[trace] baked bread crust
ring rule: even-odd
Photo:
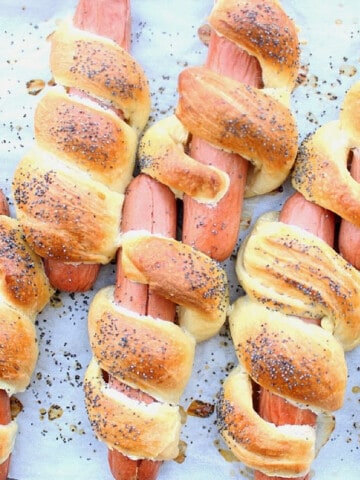
[[[281,311],[287,314],[321,320],[322,326],[331,332],[347,352],[360,344],[360,322],[358,321],[360,305],[360,273],[322,240],[300,228],[275,221],[278,215],[270,212],[259,219],[248,237],[239,250],[236,262],[236,272],[243,287],[248,295],[268,308]]]
[[[339,119],[327,123],[320,127],[312,134],[305,138],[300,147],[292,175],[292,183],[295,189],[302,193],[305,198],[337,214],[342,218],[357,226],[360,226],[360,184],[353,179],[348,169],[348,161],[352,149],[360,146],[360,123],[359,119],[360,103],[360,82],[356,82],[346,94],[340,112]]]
[[[94,97],[104,100],[123,112],[124,117],[139,135],[146,124],[150,113],[150,97],[148,83],[141,67],[128,52],[110,39],[76,28],[68,22],[63,21],[50,37],[51,43],[50,65],[56,82],[67,87],[74,87],[89,93]]]
[[[88,321],[90,342],[94,356],[96,357],[100,367],[118,380],[143,391],[160,401],[176,404],[186,386],[191,374],[194,358],[195,342],[193,337],[174,323],[163,321],[147,315],[140,315],[122,307],[114,301],[114,287],[107,287],[99,291],[94,298],[89,311]]]
[[[158,402],[146,403],[133,399],[111,387],[104,381],[101,369],[94,356],[87,369],[84,381],[85,396],[88,414],[91,425],[98,438],[105,442],[110,449],[116,449],[131,458],[147,458],[155,460],[170,460],[178,455],[178,440],[181,423],[180,414],[177,406],[173,406],[166,403]]]
[[[17,424],[14,420],[6,425],[0,425],[0,464],[6,461],[6,460],[12,452],[15,444],[16,435],[18,430]]]
[[[43,149],[82,169],[94,179],[106,185],[111,189],[117,192],[123,192],[130,181],[133,174],[135,155],[137,147],[137,136],[134,130],[110,109],[105,109],[97,103],[79,97],[77,102],[75,95],[70,96],[62,89],[52,89],[43,96],[37,106],[34,119],[35,129],[35,137],[38,145]]]
[[[44,271],[41,259],[31,250],[25,240],[17,220],[1,214],[0,219],[0,356],[0,389],[5,390],[8,396],[24,391],[29,384],[34,370],[38,355],[35,321],[37,314],[46,306],[53,292]],[[17,422],[13,420],[6,425],[0,425],[0,464],[6,461],[14,447],[17,430]],[[0,200],[3,201],[2,194],[0,194]],[[7,207],[2,210],[7,212]]]
[[[284,88],[290,91],[295,87],[299,68],[299,45],[296,25],[283,9],[279,1],[249,0],[218,0],[215,5],[208,20],[214,30],[238,45],[250,55],[256,57],[261,65],[263,81],[266,87],[273,88]]]
[[[282,312],[265,308],[261,303],[253,301],[247,294],[235,302],[229,319],[232,337],[239,361],[254,382],[264,388],[287,399],[290,403],[297,404],[304,408],[309,408],[314,411],[335,411],[343,406],[347,375],[347,367],[343,348],[331,333],[314,324],[304,322],[299,317],[283,314]]]
[[[165,185],[169,186],[178,197],[182,198],[183,194],[189,195],[200,202],[209,203],[217,203],[227,191],[229,180],[228,175],[220,169],[200,163],[189,156],[184,151],[188,143],[189,133],[175,115],[173,115],[157,122],[145,132],[139,144],[139,162],[142,173],[149,175]]]
[[[192,134],[205,140],[212,145],[230,152],[238,154],[250,162],[255,168],[249,174],[245,196],[252,196],[266,193],[275,189],[286,179],[295,160],[298,147],[298,133],[295,119],[289,108],[261,89],[257,89],[223,76],[204,67],[192,67],[182,71],[179,76],[179,100],[176,110],[176,115],[184,125]]]
[[[35,147],[26,154],[18,166],[13,179],[14,197],[16,202],[18,218],[28,242],[36,253],[42,257],[48,257],[69,262],[108,263],[114,256],[119,245],[121,212],[124,195],[113,191],[77,168],[72,168],[59,157],[55,156],[44,150]]]
[[[245,464],[270,476],[288,477],[292,478],[305,475],[309,470],[311,464],[315,457],[315,430],[308,426],[298,425],[291,425],[277,426],[262,419],[254,410],[252,400],[252,386],[250,378],[239,364],[229,375],[225,380],[218,405],[218,419],[219,429],[226,442],[237,457],[242,460]]]
[[[14,309],[34,320],[36,315],[41,311],[48,302],[53,291],[49,285],[47,278],[43,269],[42,263],[38,256],[32,251],[24,240],[22,231],[17,220],[4,215],[0,215],[0,277],[1,297],[3,303],[9,305]]]
[[[67,263],[107,264],[113,259],[119,245],[121,212],[124,192],[133,175],[138,138],[150,115],[150,94],[146,76],[139,64],[122,48],[115,42],[104,37],[78,29],[66,22],[61,22],[51,37],[50,65],[57,86],[45,92],[37,107],[35,115],[35,145],[21,160],[15,172],[12,185],[16,212],[29,245],[41,257]]]
[[[151,290],[180,305],[179,312],[179,324],[194,336],[197,342],[205,340],[216,334],[224,323],[226,318],[229,299],[228,285],[225,272],[219,264],[208,256],[186,244],[173,239],[163,237],[144,231],[132,231],[123,235],[121,244],[122,252],[122,263],[125,275],[131,280],[148,284]]]

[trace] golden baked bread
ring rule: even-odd
[[[268,476],[294,477],[307,475],[319,449],[328,439],[334,427],[333,412],[341,408],[344,401],[347,382],[347,366],[344,352],[354,348],[360,344],[360,324],[358,320],[360,311],[360,273],[322,239],[302,228],[279,221],[277,212],[268,212],[260,217],[240,247],[236,262],[236,273],[245,294],[232,304],[229,317],[230,330],[239,364],[224,382],[218,406],[219,430],[230,448],[241,461]],[[275,424],[261,418],[253,402],[252,387],[253,383],[299,408],[315,412],[318,417],[316,426],[306,425]],[[318,321],[306,323],[304,317]]]
[[[281,185],[288,175],[296,157],[298,137],[295,119],[288,106],[290,95],[295,86],[299,65],[299,50],[296,26],[283,10],[278,2],[221,0],[216,2],[208,20],[215,32],[233,42],[259,61],[265,89],[261,90],[231,79],[206,67],[190,67],[179,74],[179,100],[175,114],[183,125],[181,134],[182,138],[173,136],[174,120],[167,124],[162,120],[146,133],[140,145],[139,154],[143,171],[151,175],[175,189],[194,197],[201,202],[197,189],[188,189],[190,183],[198,183],[198,167],[188,165],[187,159],[180,151],[190,140],[190,134],[201,138],[217,148],[240,155],[251,163],[245,194],[248,197],[269,192]],[[175,170],[186,171],[188,179],[185,186],[177,174],[172,178],[163,175],[169,168],[169,161]],[[217,204],[222,186],[219,181],[215,181],[212,202]],[[164,135],[160,149],[158,134]]]
[[[70,97],[62,88],[53,88],[42,97],[36,108],[34,121],[36,142],[39,146],[48,153],[61,157],[63,161],[88,172],[92,178],[104,184],[116,192],[122,192],[131,180],[133,173],[135,152],[137,147],[137,136],[134,130],[112,110],[101,108],[99,104],[83,98],[76,100],[75,96]]]
[[[342,218],[359,227],[360,223],[360,184],[353,179],[348,169],[348,160],[352,149],[360,146],[359,112],[360,108],[360,82],[356,82],[346,94],[342,104],[338,120],[331,121],[318,128],[314,133],[305,138],[300,147],[292,175],[292,183],[295,189],[302,193],[305,198],[337,214]]]
[[[216,203],[225,193],[228,187],[229,181],[228,175],[220,169],[200,163],[184,152],[189,140],[189,133],[174,114],[157,122],[144,132],[139,145],[139,159],[141,171],[162,183],[170,187],[177,197],[182,198],[184,194],[191,196],[200,202]]]
[[[230,317],[231,334],[239,360],[254,382],[262,387],[279,394],[291,403],[305,405],[315,411],[336,411],[343,405],[347,370],[344,351],[341,345],[331,333],[317,325],[303,322],[298,316],[286,315],[281,311],[271,310],[259,302],[254,301],[247,295],[235,301]]]
[[[230,373],[225,382],[222,390],[218,406],[218,421],[219,429],[225,441],[236,457],[251,468],[258,470],[269,476],[286,477],[292,478],[305,475],[308,471],[309,467],[315,456],[315,432],[310,426],[292,425],[277,426],[262,419],[255,411],[253,405],[253,385],[247,372],[239,365]]]
[[[49,257],[68,262],[96,262],[106,264],[113,258],[120,241],[120,224],[123,199],[122,195],[108,188],[104,184],[92,179],[88,173],[82,171],[77,167],[72,167],[60,157],[35,146],[31,151],[26,153],[16,171],[14,196],[16,197],[18,218],[27,240],[35,252],[42,257]]]
[[[287,177],[296,157],[298,146],[298,133],[295,119],[289,108],[264,89],[257,89],[223,76],[204,67],[191,67],[181,72],[179,76],[179,86],[180,94],[176,114],[179,119],[192,134],[205,140],[212,145],[227,151],[241,155],[253,165],[253,170],[248,174],[247,187],[245,193],[246,197],[267,193],[281,185]]]
[[[181,242],[155,235],[151,235],[147,232],[136,231],[127,233],[122,237],[122,262],[125,274],[131,280],[150,285],[151,290],[173,301],[179,305],[179,324],[192,334],[198,342],[205,340],[218,333],[226,318],[229,296],[227,280],[225,272],[219,264],[206,255]]]
[[[263,216],[258,220],[252,232],[239,250],[236,262],[236,271],[240,282],[249,296],[269,308],[282,311],[287,314],[319,319],[323,327],[334,335],[346,351],[353,349],[360,343],[360,323],[358,319],[360,311],[360,273],[323,241],[302,229],[276,221],[276,214],[269,213]]]
[[[94,357],[88,366],[84,383],[85,395],[88,415],[93,429],[96,433],[97,437],[106,443],[109,448],[119,450],[125,455],[134,459],[141,458],[147,458],[160,461],[173,459],[178,453],[178,442],[181,424],[181,420],[178,407],[162,402],[145,403],[129,397],[124,393],[110,387],[103,379],[101,369]]]
[[[141,67],[127,51],[115,42],[105,37],[75,28],[70,23],[63,21],[51,36],[50,66],[56,82],[66,87],[73,87],[89,93],[95,98],[106,102],[122,112],[125,119],[139,135],[147,123],[150,110],[149,90],[147,80]]]
[[[6,215],[0,214],[0,288],[1,292],[0,311],[0,389],[6,392],[9,397],[18,392],[24,391],[29,384],[35,367],[38,355],[35,321],[37,315],[47,304],[53,292],[46,277],[41,260],[29,247],[25,241],[17,220],[11,218]],[[5,425],[0,425],[0,465],[7,460],[14,446],[17,429],[16,419]]]
[[[284,89],[290,93],[293,89],[297,80],[299,65],[299,46],[296,26],[283,9],[279,1],[237,0],[217,0],[212,11],[208,21],[214,30],[238,45],[252,56],[256,57],[260,63],[264,85],[268,88]]]
[[[215,261],[181,242],[145,231],[130,230],[122,235],[121,250],[121,266],[123,273],[129,281],[149,285],[150,292],[171,300],[179,306],[178,317],[179,325],[148,315],[140,315],[116,302],[113,287],[104,288],[96,294],[90,308],[88,321],[90,341],[94,357],[87,370],[84,384],[87,409],[92,426],[98,438],[104,441],[109,447],[133,458],[145,458],[158,461],[174,458],[178,453],[178,444],[181,425],[178,403],[192,372],[196,343],[204,340],[217,333],[226,320],[229,298],[228,287],[225,272]],[[106,372],[120,382],[134,389],[139,389],[157,401],[148,403],[129,398],[104,382],[101,372]],[[127,432],[130,424],[132,430]]]
[[[141,315],[123,307],[114,301],[114,287],[108,287],[100,290],[96,295],[90,307],[88,319],[89,336],[93,354],[101,368],[119,380],[126,379],[126,383],[147,393],[155,398],[171,403],[178,403],[180,396],[185,388],[190,376],[194,353],[194,337],[173,323],[162,321],[148,315]],[[122,341],[114,342],[114,325],[116,325],[116,335]]]
[[[196,344],[216,334],[225,322],[229,303],[229,294],[226,273],[219,263],[188,245],[174,239],[176,232],[176,200],[171,190],[144,174],[139,174],[131,183],[126,193],[123,212],[121,244],[117,258],[116,286],[102,288],[95,296],[90,306],[88,319],[89,335],[93,358],[87,370],[84,382],[86,407],[94,431],[98,439],[106,443],[118,470],[128,468],[130,462],[157,462],[173,459],[179,454],[179,440],[181,428],[180,399],[192,373]]]
[[[62,22],[50,38],[51,44],[50,65],[57,86],[46,90],[38,105],[35,116],[35,146],[24,157],[16,169],[13,181],[13,192],[17,216],[30,246],[40,256],[64,262],[87,263],[108,263],[114,256],[119,244],[119,231],[123,193],[133,174],[138,137],[148,118],[150,111],[150,96],[147,81],[142,69],[124,49],[110,39],[75,28],[70,22]]]

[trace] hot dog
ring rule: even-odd
[[[122,232],[143,229],[169,237],[174,238],[176,233],[176,205],[174,196],[167,188],[149,177],[139,174],[128,187],[124,204],[122,226]],[[175,304],[158,295],[150,293],[148,286],[129,281],[123,273],[121,266],[121,257],[117,264],[116,286],[114,292],[114,301],[131,310],[140,314],[153,316],[171,322],[175,321]],[[161,463],[145,459],[139,460],[132,460],[113,448],[109,453],[109,464],[113,475],[116,480],[156,480]],[[127,395],[140,401],[151,402],[155,401],[152,397],[139,390],[124,385],[111,378],[109,381],[115,388],[125,390]],[[138,198],[142,198],[141,206]],[[119,250],[119,258],[122,250]]]
[[[278,220],[292,225],[296,225],[318,236],[332,246],[334,243],[335,221],[335,217],[332,213],[317,205],[304,199],[300,193],[296,193],[287,199],[282,209]],[[264,389],[260,389],[259,403],[258,408],[259,413],[265,420],[277,425],[292,425],[292,424],[316,426],[316,415],[313,411],[305,409],[300,409],[291,404],[284,399]],[[284,477],[270,477],[256,470],[254,477],[257,480],[263,480],[267,479],[282,480]],[[308,480],[309,474],[305,476],[295,477],[303,480]],[[304,319],[304,321],[314,321],[310,319]]]
[[[47,273],[54,287],[66,291],[82,291],[91,288],[97,276],[100,265],[112,260],[118,247],[120,217],[124,191],[132,177],[138,136],[146,124],[150,111],[150,97],[147,81],[141,68],[127,52],[130,42],[130,9],[128,0],[119,0],[111,2],[80,0],[72,23],[62,22],[50,37],[51,42],[50,65],[57,87],[48,90],[40,100],[35,113],[35,144],[33,149],[26,153],[15,171],[13,186],[16,211],[28,242],[36,253],[44,258]],[[91,65],[87,60],[91,56]]]
[[[162,120],[147,131],[141,140],[139,148],[140,166],[144,172],[167,184],[184,200],[182,234],[183,241],[219,261],[227,259],[233,250],[238,237],[243,197],[258,195],[271,191],[279,186],[288,175],[295,159],[297,148],[297,130],[293,115],[285,104],[295,84],[299,59],[298,39],[295,26],[283,11],[277,2],[237,2],[230,0],[217,0],[209,18],[211,31],[208,57],[204,66],[187,68],[180,73],[178,81],[179,100],[175,112],[176,119]],[[190,157],[202,166],[197,168],[184,154],[180,147],[184,150],[190,149]],[[164,139],[163,146],[159,148],[159,137],[162,131]],[[286,131],[284,136],[274,135],[274,131]],[[273,91],[262,89],[263,86],[272,87]],[[274,114],[271,118],[265,113],[270,111]],[[269,40],[274,35],[275,41]],[[181,175],[181,181],[176,181]]]
[[[106,288],[99,291],[92,302],[89,313],[89,335],[94,356],[87,370],[84,385],[88,415],[97,437],[110,445],[109,462],[115,478],[122,479],[131,474],[135,479],[155,478],[162,461],[177,457],[181,418],[177,404],[191,373],[196,342],[207,338],[219,330],[225,320],[228,301],[228,290],[225,273],[219,264],[206,255],[174,239],[176,228],[176,204],[174,195],[169,189],[144,174],[139,174],[133,181],[127,190],[123,214],[123,239],[118,258],[118,270],[115,290]],[[108,394],[100,375],[99,368],[109,373]],[[175,316],[175,303],[179,306],[177,318],[181,327],[173,323]],[[114,389],[126,395],[126,399],[111,393]],[[147,405],[156,403],[157,416]],[[128,398],[140,400],[130,406]]]
[[[125,0],[118,2],[112,2],[79,0],[73,19],[74,26],[87,31],[112,39],[125,49],[128,50],[130,46],[130,35],[131,31],[130,20],[130,9],[129,0]],[[87,291],[92,287],[98,275],[100,268],[100,264],[71,264],[50,258],[46,258],[44,262],[47,274],[50,281],[53,286],[61,291],[76,292]],[[69,90],[76,92],[75,88]]]
[[[188,195],[184,195],[184,208],[182,230],[182,237],[183,241],[192,245],[216,259],[222,261],[228,258],[231,254],[238,238],[242,207],[246,184],[248,167],[248,162],[239,155],[226,152],[215,147],[200,138],[193,136],[190,146],[190,155],[197,160],[219,168],[229,175],[229,186],[226,194],[217,204],[215,209],[213,205],[201,204]],[[261,69],[257,59],[249,55],[235,44],[224,37],[220,37],[212,29],[210,37],[209,50],[205,66],[217,72],[258,88],[262,87]],[[231,210],[231,215],[227,214]]]

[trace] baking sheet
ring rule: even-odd
[[[19,431],[12,459],[10,477],[18,480],[113,479],[108,469],[106,447],[96,440],[89,425],[84,407],[82,385],[84,371],[91,357],[87,334],[87,310],[94,294],[100,287],[114,283],[114,264],[103,268],[93,291],[83,294],[59,294],[39,316],[37,322],[40,356],[32,381],[27,391],[16,396],[24,408],[18,417]],[[20,158],[33,143],[33,113],[40,96],[30,94],[28,82],[42,79],[46,84],[51,78],[48,66],[49,43],[45,39],[53,30],[58,19],[73,14],[77,1],[2,0],[0,9],[1,67],[0,111],[1,115],[0,186],[8,196],[14,214],[10,185],[13,171]],[[309,0],[283,0],[283,6],[300,28],[304,82],[294,93],[292,107],[298,121],[301,138],[318,126],[337,117],[344,93],[359,77],[359,10],[357,1],[314,2]],[[177,100],[176,86],[178,73],[186,66],[203,64],[207,50],[197,37],[197,28],[205,22],[213,4],[212,0],[193,1],[189,0],[132,0],[133,32],[132,53],[146,71],[152,93],[152,109],[151,122],[172,113]],[[233,460],[215,427],[215,413],[206,418],[188,416],[180,437],[186,449],[182,462],[170,461],[162,466],[158,480],[215,479],[252,479],[252,472],[239,462]],[[311,477],[317,480],[341,479],[354,480],[359,477],[360,445],[360,353],[359,349],[348,354],[349,378],[344,408],[336,414],[337,426],[329,442],[321,451],[312,468]],[[193,375],[180,401],[185,412],[194,399],[214,405],[221,383],[236,361],[230,337],[225,327],[216,338],[198,346]],[[240,241],[259,214],[266,210],[280,207],[291,189],[287,183],[282,191],[245,202]],[[226,265],[231,283],[231,296],[233,301],[240,293],[233,269],[233,264],[230,260]]]

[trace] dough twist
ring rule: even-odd
[[[53,292],[46,277],[41,260],[29,247],[24,240],[22,232],[17,221],[4,214],[5,210],[1,207],[0,214],[0,364],[0,389],[5,392],[9,397],[16,393],[24,391],[29,384],[34,370],[38,355],[35,321],[37,315],[47,304]],[[13,450],[17,429],[16,419],[5,425],[0,425],[0,465],[6,461]],[[3,206],[2,192],[0,192],[1,206]]]
[[[140,144],[139,152],[142,171],[165,183],[181,196],[184,192],[202,202],[217,203],[227,191],[229,182],[226,174],[211,166],[201,165],[195,160],[191,161],[184,151],[192,135],[201,138],[216,148],[237,154],[250,162],[251,167],[247,177],[245,196],[249,197],[270,192],[280,186],[287,177],[296,158],[298,135],[295,119],[288,106],[291,93],[295,85],[299,66],[299,51],[296,27],[277,2],[217,0],[209,18],[210,26],[220,35],[233,42],[258,60],[260,64],[265,88],[259,89],[225,76],[204,66],[187,68],[179,74],[179,101],[175,113],[176,119],[171,117],[156,124],[146,132]]]
[[[230,318],[231,333],[240,364],[224,383],[219,407],[220,431],[230,447],[240,459],[250,466],[268,475],[295,477],[306,474],[320,446],[327,441],[333,427],[331,413],[343,406],[347,377],[347,369],[344,352],[354,348],[360,344],[360,292],[359,288],[360,274],[322,239],[300,228],[277,221],[277,216],[271,213],[261,217],[239,251],[236,266],[237,275],[246,295],[237,300],[232,307]],[[265,421],[255,411],[252,403],[250,378],[265,389],[301,408],[312,410],[319,415],[318,425],[324,422],[325,427],[321,433],[308,425],[276,426]],[[303,322],[299,317],[312,318],[321,322],[321,326]],[[239,383],[244,385],[247,395],[239,395]]]
[[[51,36],[51,68],[56,84],[63,86],[50,89],[41,99],[35,114],[35,147],[27,153],[19,164],[13,180],[13,191],[17,214],[28,243],[39,256],[65,262],[96,263],[105,264],[112,260],[119,245],[120,239],[119,229],[124,190],[132,177],[138,136],[146,124],[150,110],[149,88],[143,70],[125,50],[112,40],[75,28],[70,22],[63,22]]]
[[[202,341],[218,332],[226,318],[228,303],[228,287],[225,273],[219,264],[204,254],[176,240],[147,232],[134,230],[123,234],[121,246],[121,257],[123,273],[129,280],[148,285],[151,291],[180,305],[178,315],[179,325],[146,315],[140,315],[118,304],[114,299],[114,288],[110,287],[101,290],[94,298],[89,313],[89,334],[94,357],[87,371],[85,382],[86,402],[90,420],[97,436],[109,446],[133,458],[149,458],[153,460],[168,460],[177,456],[181,421],[178,404],[181,395],[189,379],[192,368],[196,341]],[[135,400],[107,385],[102,376],[103,370],[124,384],[147,393],[158,401],[149,403]]]

